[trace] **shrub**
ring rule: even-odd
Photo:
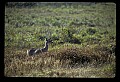
[[[88,34],[92,35],[96,33],[98,31],[96,29],[90,28],[86,30]]]
[[[57,34],[55,33],[52,34],[52,39],[55,40],[59,40],[59,38]]]

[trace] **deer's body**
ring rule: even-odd
[[[29,55],[33,55],[38,54],[42,52],[47,52],[48,50],[48,44],[53,42],[52,41],[52,40],[49,39],[45,41],[45,45],[44,48],[40,48],[42,49],[38,48],[38,49],[33,48],[29,50],[27,50],[27,54]]]

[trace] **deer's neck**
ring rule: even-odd
[[[46,41],[45,44],[44,49],[47,50],[48,50],[48,43]]]

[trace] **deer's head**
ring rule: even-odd
[[[46,39],[46,43],[52,43],[54,42],[50,39]]]

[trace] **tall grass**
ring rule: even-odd
[[[70,70],[74,69],[83,68],[81,69],[88,67],[92,69],[101,67],[101,66],[109,64],[109,65],[115,65],[115,55],[113,55],[105,51],[102,51],[102,49],[98,49],[98,47],[93,47],[95,48],[89,47],[78,47],[74,45],[68,46],[65,45],[58,49],[59,48],[57,48],[50,50],[49,51],[49,52],[38,54],[40,55],[33,56],[31,57],[26,55],[25,51],[27,50],[25,48],[23,51],[19,50],[19,51],[17,50],[16,52],[7,50],[5,58],[5,75],[8,76],[26,76],[34,76],[34,73],[36,73],[35,77],[36,76],[39,76],[39,73],[43,75],[43,76],[54,77],[54,71],[55,71],[62,69],[70,69]],[[112,68],[113,67],[109,68],[108,69],[112,70],[107,72],[109,72],[113,71],[114,74],[115,72],[114,67]],[[67,71],[61,76],[68,74]],[[75,75],[76,76],[80,76],[80,74],[75,74]],[[50,74],[46,72],[48,70],[49,73],[50,71]],[[108,68],[104,68],[104,70],[108,70],[106,69]],[[35,72],[33,73],[33,71],[37,71]],[[72,75],[69,77],[73,76],[75,76],[73,75]],[[59,75],[56,76],[59,77]],[[106,78],[108,76],[107,74]],[[12,55],[7,55],[10,54]],[[112,64],[109,63],[114,63]],[[60,73],[59,71],[57,72]],[[52,72],[52,76],[51,74]],[[67,77],[66,75],[65,77]]]

